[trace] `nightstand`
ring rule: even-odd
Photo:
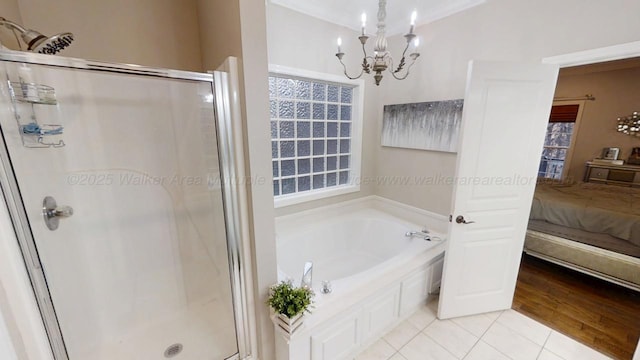
[[[612,165],[588,162],[586,164],[586,169],[584,179],[585,182],[595,182],[616,185],[640,187],[640,166],[632,165]]]

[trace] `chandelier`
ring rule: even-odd
[[[621,117],[617,118],[617,131],[629,135],[636,136],[640,137],[640,114],[637,112],[633,112],[632,114],[625,117]]]
[[[412,66],[420,55],[417,51],[419,43],[419,39],[414,33],[415,21],[417,15],[415,11],[411,14],[410,31],[404,36],[406,40],[406,45],[403,52],[398,66],[394,69],[394,61],[387,49],[388,44],[385,32],[386,30],[386,4],[387,0],[379,0],[377,31],[373,57],[367,54],[365,46],[369,38],[366,34],[366,13],[362,13],[362,34],[358,38],[362,46],[364,56],[362,62],[362,71],[356,76],[350,76],[347,71],[346,66],[342,60],[345,54],[341,51],[342,39],[338,37],[338,51],[336,55],[343,67],[345,76],[350,79],[357,79],[366,74],[374,73],[375,84],[379,85],[383,77],[382,73],[388,69],[392,76],[398,80],[402,80],[406,79]],[[409,55],[411,62],[407,67],[406,58],[406,54],[413,41],[414,46],[413,51]]]

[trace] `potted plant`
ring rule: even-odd
[[[308,312],[311,305],[314,294],[310,288],[300,287],[294,287],[290,281],[284,281],[275,285],[270,288],[270,294],[267,303],[275,313],[274,322],[283,330],[291,335],[302,323],[302,317],[305,311]]]

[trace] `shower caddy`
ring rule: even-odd
[[[23,146],[30,148],[39,148],[64,147],[65,143],[60,137],[63,132],[63,126],[58,124],[41,124],[38,120],[36,114],[36,106],[57,106],[57,100],[55,94],[55,89],[49,86],[40,84],[8,80],[8,86],[13,105],[14,113],[22,140]]]

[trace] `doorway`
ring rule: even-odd
[[[631,359],[636,348],[640,334],[640,296],[636,274],[640,273],[640,247],[636,244],[638,235],[625,236],[594,225],[589,229],[563,228],[549,216],[541,221],[552,223],[546,231],[530,221],[525,250],[546,262],[525,254],[523,258],[513,308],[601,352],[618,359]],[[637,170],[623,163],[638,144],[636,137],[626,135],[617,131],[618,117],[623,118],[637,110],[636,95],[640,89],[628,90],[625,86],[635,87],[640,79],[638,55],[640,47],[637,42],[618,46],[545,59],[549,63],[562,65],[556,95],[562,98],[574,96],[584,103],[583,121],[571,150],[573,154],[558,184],[546,182],[538,185],[531,216],[534,222],[540,222],[539,202],[549,209],[568,203],[560,201],[571,195],[581,202],[585,197],[594,199],[588,205],[592,212],[598,209],[598,196],[606,197],[607,202],[612,203],[618,198],[625,203],[640,193],[635,187],[634,178],[621,178],[616,175]],[[604,157],[603,150],[606,146],[620,149],[617,159],[595,159]],[[620,215],[625,218],[637,215],[627,207]],[[591,171],[593,163],[604,166],[605,171]],[[635,291],[606,282],[601,279],[637,289]],[[611,212],[622,208],[611,205],[606,211]],[[615,232],[625,226],[616,226]],[[617,176],[608,177],[609,171]],[[602,175],[602,179],[597,178],[598,172]]]

